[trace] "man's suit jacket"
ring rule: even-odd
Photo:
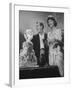
[[[40,62],[39,63],[40,55],[40,39],[39,34],[35,35],[34,35],[32,40],[33,46],[33,48],[35,52],[35,54],[37,58],[37,63],[39,66]],[[48,55],[49,56],[48,54],[49,48],[47,44],[47,35],[48,34],[44,33],[44,38],[43,43],[44,41],[45,54],[46,63],[50,64],[49,63]]]

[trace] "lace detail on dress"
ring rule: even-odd
[[[60,43],[62,39],[62,34],[61,29],[56,29],[53,31],[48,33],[48,38],[49,52],[49,64],[52,65],[56,65],[60,68],[59,69],[61,76],[63,76],[63,55],[61,51],[60,50],[61,47],[59,45],[59,41]],[[56,45],[57,43],[58,45]]]

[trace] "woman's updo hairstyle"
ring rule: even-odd
[[[54,26],[56,27],[57,26],[57,22],[54,16],[53,15],[49,15],[47,19],[47,22],[48,24],[49,22],[48,21],[51,20],[55,21],[54,22]],[[49,27],[49,24],[48,25]]]

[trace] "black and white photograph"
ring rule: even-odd
[[[59,90],[57,89],[64,90],[72,90],[72,0],[1,0],[0,7],[0,20],[1,22],[0,27],[1,31],[0,36],[1,36],[0,52],[1,50],[0,59],[1,59],[0,66],[0,90],[4,89],[10,90],[10,88],[16,89],[27,90],[42,90],[46,89],[53,90]]]
[[[52,12],[36,11],[20,10],[19,11],[19,79],[24,79],[41,78],[53,78],[57,77],[61,78],[64,77],[64,13],[62,12]]]

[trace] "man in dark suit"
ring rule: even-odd
[[[38,22],[37,25],[38,34],[34,35],[32,40],[33,44],[33,49],[34,47],[35,54],[37,58],[37,63],[40,67],[41,66],[49,65],[49,60],[48,55],[49,57],[48,53],[49,49],[47,42],[47,35],[44,31],[44,24],[42,22]]]

